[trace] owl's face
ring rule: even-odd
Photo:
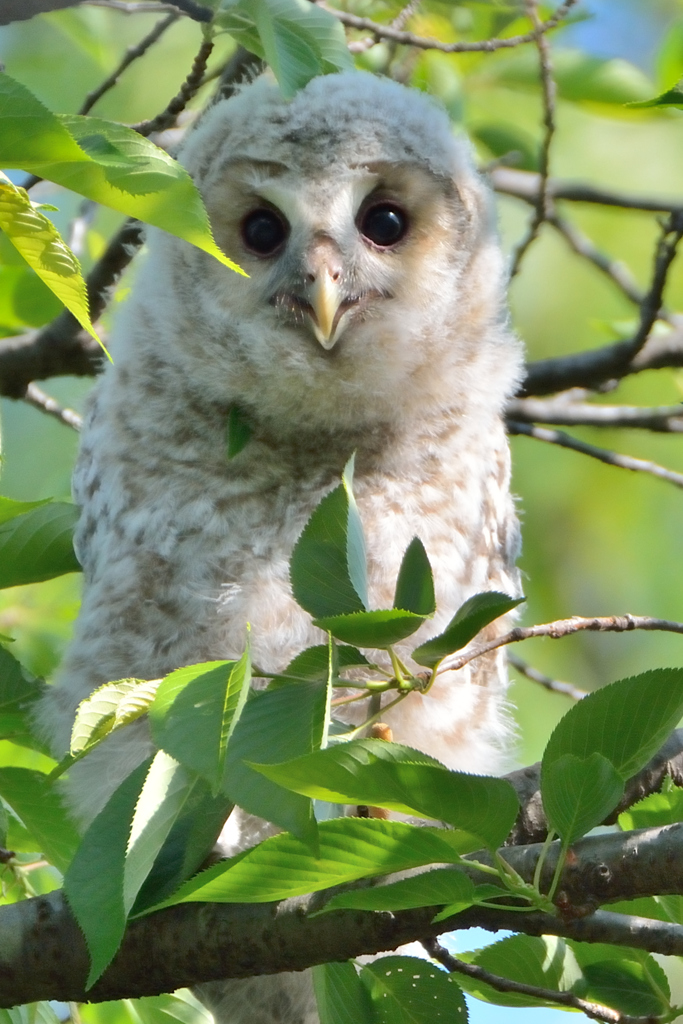
[[[446,115],[423,95],[366,74],[351,73],[315,79],[288,104],[269,81],[257,80],[232,99],[217,105],[191,135],[183,157],[202,192],[218,244],[249,273],[245,281],[204,254],[176,242],[175,293],[188,317],[188,330],[178,330],[196,381],[213,395],[233,399],[290,424],[382,422],[408,403],[452,404],[455,388],[467,386],[466,372],[482,336],[500,317],[500,256],[491,229],[486,190],[473,172],[466,149],[453,138]]]

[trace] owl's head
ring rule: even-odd
[[[315,78],[288,103],[270,78],[263,76],[209,110],[187,141],[181,158],[203,194],[218,245],[250,274],[245,281],[199,251],[173,241],[172,273],[179,310],[194,311],[195,331],[178,331],[193,371],[211,394],[226,386],[241,402],[292,421],[298,416],[312,425],[335,414],[350,421],[389,419],[403,403],[457,404],[459,390],[471,389],[470,369],[490,347],[511,350],[501,311],[501,259],[492,229],[487,191],[473,169],[467,144],[454,136],[446,114],[426,95],[366,73],[352,72]]]

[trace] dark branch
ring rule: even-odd
[[[176,96],[169,103],[165,110],[152,119],[129,126],[143,136],[148,136],[153,133],[162,131],[174,125],[179,113],[184,110],[188,102],[195,96],[202,84],[208,60],[214,46],[213,40],[204,39],[194,60],[191,70]]]
[[[179,12],[173,11],[164,18],[159,20],[149,33],[136,45],[128,47],[124,56],[114,71],[95,89],[88,93],[78,113],[85,116],[100,98],[117,84],[120,76],[134,61],[142,57],[147,51],[180,16]]]
[[[683,432],[683,404],[675,406],[649,407],[601,405],[560,400],[529,399],[511,399],[506,409],[507,416],[516,421],[526,423],[538,422],[569,426],[613,427],[646,429],[654,432],[671,433]]]
[[[624,194],[581,183],[564,182],[551,179],[548,183],[548,195],[551,200],[564,200],[658,213],[678,212],[683,210],[683,205],[680,200],[659,200],[649,197]],[[497,165],[489,174],[492,186],[496,192],[517,198],[535,206],[538,200],[540,180],[538,173],[516,170]]]
[[[477,926],[493,931],[504,928],[531,934],[556,934],[587,941],[621,944],[667,954],[683,954],[683,926],[593,910],[601,903],[649,894],[683,893],[683,823],[660,828],[588,837],[573,844],[571,862],[563,871],[560,888],[563,906],[572,910],[564,916],[475,907],[434,925],[435,907],[389,913],[338,911],[310,918],[306,912],[320,909],[330,892],[269,904],[184,904],[138,919],[129,926],[120,951],[103,977],[87,994],[83,987],[88,968],[84,939],[60,892],[0,908],[0,1005],[5,1007],[47,998],[69,1001],[102,1000],[155,994],[200,982],[291,970],[395,948],[404,942],[429,938],[446,931]],[[543,847],[537,845],[504,849],[504,857],[529,882]],[[549,850],[541,885],[548,888],[559,851],[557,842]],[[466,870],[479,882],[483,876],[473,867]]]
[[[683,488],[683,475],[653,462],[618,453],[589,444],[571,436],[562,431],[553,430],[508,419],[507,427],[510,434],[520,434],[583,454],[614,467],[636,472],[644,472]]]

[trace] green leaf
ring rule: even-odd
[[[187,989],[181,989],[172,994],[151,997],[137,998],[134,1002],[128,999],[123,1003],[108,1004],[111,1008],[123,1006],[128,1011],[123,1021],[118,1012],[114,1018],[99,1012],[90,1019],[96,1024],[168,1024],[214,1024],[214,1019],[207,1008]],[[84,1015],[82,1019],[89,1020]]]
[[[666,106],[683,107],[683,78],[672,87],[656,97],[644,101],[628,103],[629,107],[644,108]]]
[[[536,987],[559,991],[567,991],[582,977],[573,955],[564,940],[552,936],[536,937],[516,935],[497,942],[476,952],[460,955],[463,960],[472,963],[493,974]],[[517,993],[502,993],[483,982],[463,975],[458,976],[464,990],[484,1001],[504,1006],[533,1007],[541,1005],[554,1006],[552,1002]]]
[[[348,961],[321,965],[313,968],[313,981],[320,1020],[320,1024],[377,1024],[368,990],[361,981],[357,971],[352,962]]]
[[[70,749],[71,756],[81,754],[96,744],[117,727],[125,725],[141,716],[149,707],[159,684],[158,680],[151,681],[132,679],[124,679],[107,683],[97,689],[78,706],[72,731]]]
[[[34,207],[26,191],[16,186],[0,171],[0,228],[37,275],[67,308],[86,331],[101,344],[90,320],[87,290],[78,259],[64,241],[51,220]]]
[[[379,958],[364,967],[361,972],[361,980],[369,991],[378,1024],[467,1024],[468,1014],[463,993],[452,975],[442,970],[429,961],[414,957],[393,955]]]
[[[553,762],[568,753],[583,760],[596,751],[610,761],[623,780],[627,780],[644,766],[657,751],[683,715],[683,669],[656,669],[608,685],[590,694],[570,709],[553,731],[543,756],[541,782]]]
[[[188,881],[165,905],[187,902],[254,903],[269,902],[325,889],[335,885],[431,863],[449,863],[457,857],[448,832],[442,830],[409,825],[402,822],[347,817],[320,822],[318,826],[320,851],[318,857],[312,854],[309,846],[288,833],[279,834],[232,858],[214,865]]]
[[[420,616],[431,616],[436,610],[433,576],[427,553],[421,540],[416,536],[408,546],[402,560],[395,591],[394,608],[412,612]]]
[[[7,521],[0,526],[0,588],[4,588],[39,582],[68,573],[82,570],[73,550],[73,531],[79,516],[78,508],[73,504],[55,502],[41,506]]]
[[[281,685],[308,680],[313,681],[326,682],[329,675],[329,650],[328,645],[317,645],[306,649],[293,659],[281,675],[274,677],[269,684],[269,689]],[[339,670],[352,667],[371,667],[371,664],[363,654],[354,647],[346,645],[335,645],[335,649]]]
[[[365,550],[361,524],[350,483],[350,475],[346,470],[342,484],[324,497],[313,512],[295,546],[290,561],[290,576],[294,597],[304,609],[314,616],[338,615],[367,609],[367,588],[365,562]]]
[[[30,712],[33,706],[45,690],[44,684],[28,675],[14,656],[0,645],[0,739],[10,739],[15,743],[35,749],[43,749],[42,745],[33,734]]]
[[[328,687],[326,683],[312,682],[288,685],[253,694],[246,705],[229,747],[224,788],[234,802],[249,812],[288,829],[307,843],[315,843],[317,831],[311,803],[306,797],[287,792],[245,763],[254,760],[268,764],[311,752],[323,743],[328,712]]]
[[[670,1008],[668,985],[664,972],[652,957],[647,957],[647,962],[636,962],[627,955],[631,951],[626,951],[622,960],[613,959],[584,966],[583,971],[587,986],[585,998],[603,1003],[626,1014],[642,1017],[656,1017],[667,1012]]]
[[[7,802],[36,842],[35,850],[41,852],[62,871],[68,866],[79,844],[79,836],[59,796],[42,772],[16,767],[0,767],[0,796]]]
[[[252,434],[252,429],[248,419],[242,409],[239,406],[235,405],[230,408],[227,423],[227,440],[226,449],[227,459],[231,460],[241,452],[250,441]]]
[[[307,796],[331,802],[376,806],[447,823],[476,837],[482,844],[495,849],[501,844],[511,829],[518,811],[518,800],[510,784],[503,780],[450,771],[438,762],[416,750],[380,740],[363,739],[337,745],[285,763],[253,764],[255,769],[279,784]]]
[[[123,904],[126,915],[130,913],[142,886],[149,874],[158,855],[193,788],[194,778],[176,761],[162,750],[156,753],[147,773],[133,814],[127,846],[123,875]]]
[[[664,782],[661,792],[651,794],[620,814],[618,819],[619,827],[626,831],[641,828],[657,827],[675,823],[683,820],[683,788],[677,787],[668,777]]]
[[[311,79],[317,75],[353,68],[353,61],[348,51],[343,28],[338,20],[328,13],[301,0],[223,0],[216,17],[216,23],[226,30],[240,43],[266,61],[274,71],[285,98],[290,98]]]
[[[155,860],[152,868],[139,891],[132,913],[138,913],[168,897],[200,868],[212,851],[233,806],[225,794],[212,795],[208,782],[195,775],[179,813]]]
[[[239,273],[245,273],[223,254],[214,241],[202,200],[188,173],[160,148],[125,126],[92,117],[53,114],[23,85],[3,73],[0,77],[0,166],[18,168],[46,178],[102,204],[161,228],[199,247]]]
[[[161,682],[149,714],[152,736],[156,744],[176,759],[196,771],[208,780],[216,793],[223,785],[228,744],[244,708],[251,677],[250,658],[248,648],[239,661],[216,661],[182,668],[172,673]]]
[[[397,911],[421,907],[461,904],[460,910],[475,904],[475,885],[467,875],[455,868],[438,868],[429,872],[388,884],[342,893],[332,897],[317,915],[338,909],[352,909],[382,911]],[[503,895],[505,891],[498,889],[496,894]]]
[[[458,610],[447,627],[442,633],[419,646],[412,654],[413,659],[419,664],[432,668],[448,655],[465,647],[484,627],[524,601],[524,597],[512,598],[502,593],[492,591],[475,595],[466,601]]]
[[[35,508],[49,503],[52,499],[47,499],[31,502],[22,502],[2,496],[0,498],[0,524],[4,523]]]
[[[424,617],[408,611],[391,609],[389,610],[365,611],[313,619],[314,625],[331,633],[337,639],[349,644],[373,648],[386,648],[414,633],[424,623]]]
[[[105,806],[88,828],[64,877],[64,891],[71,909],[85,936],[91,962],[86,988],[90,988],[107,967],[119,947],[126,925],[126,914],[123,898],[123,875],[131,821],[152,759],[148,759],[135,769],[114,792]]]
[[[542,789],[543,805],[550,825],[561,837],[565,845],[569,845],[576,839],[604,821],[618,803],[624,791],[624,781],[609,761],[599,753],[594,753],[583,759],[567,753],[549,764],[542,775]]]

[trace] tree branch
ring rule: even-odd
[[[541,1001],[548,1002],[582,1011],[589,1018],[611,1024],[652,1024],[652,1017],[637,1017],[629,1016],[600,1004],[592,1003],[578,997],[571,992],[543,988],[514,981],[494,974],[474,964],[467,963],[454,957],[435,939],[428,939],[423,942],[424,947],[431,957],[440,963],[451,973],[457,973],[484,983],[501,992],[511,992],[533,997]]]
[[[671,778],[676,785],[683,786],[683,729],[674,732],[660,750],[641,771],[627,781],[622,799],[603,824],[612,824],[616,821],[620,813],[650,794],[659,792],[666,777]],[[518,845],[543,842],[547,835],[548,826],[542,804],[540,790],[540,777],[541,763],[537,763],[504,776],[515,788],[521,805],[521,809],[514,827],[505,845]]]
[[[146,136],[165,130],[174,124],[180,112],[185,109],[188,102],[195,96],[202,84],[209,57],[214,47],[213,41],[209,39],[204,39],[195,58],[190,72],[176,95],[162,112],[152,119],[128,126],[142,135]]]
[[[600,903],[658,893],[683,893],[683,823],[660,828],[587,837],[574,844],[561,881],[562,904],[570,911],[565,916],[475,907],[434,925],[434,907],[388,913],[338,911],[310,918],[306,912],[320,909],[331,892],[268,904],[182,904],[136,920],[128,928],[121,949],[105,974],[87,994],[83,985],[89,968],[84,939],[60,892],[0,908],[0,1005],[4,1007],[47,998],[69,1001],[102,1000],[155,994],[199,982],[301,969],[321,963],[374,953],[452,930],[478,926],[494,931],[504,928],[531,934],[555,934],[587,941],[621,944],[667,954],[683,954],[683,926],[594,910]],[[542,844],[502,850],[507,861],[529,882],[532,878]],[[559,851],[558,842],[549,850],[541,883],[548,889]],[[466,871],[479,883],[481,876],[473,866]]]
[[[683,488],[683,474],[667,469],[649,460],[644,460],[606,450],[579,440],[563,432],[522,423],[508,419],[507,424],[508,431],[513,435],[520,434],[578,452],[596,459],[606,464],[631,471],[644,472]]]
[[[493,52],[497,50],[516,47],[536,40],[538,32],[545,33],[555,28],[565,17],[578,0],[565,0],[552,17],[529,32],[515,36],[470,42],[444,43],[436,39],[423,37],[396,28],[390,25],[384,25],[329,6],[321,0],[312,0],[319,6],[333,15],[347,27],[369,32],[378,40],[385,39],[400,44],[426,50],[436,50],[447,53],[484,52]]]
[[[563,638],[582,631],[623,632],[641,629],[651,631],[664,631],[683,634],[683,623],[650,617],[627,614],[622,616],[594,617],[573,617],[528,627],[516,627],[507,633],[484,642],[470,644],[461,652],[444,659],[440,664],[439,673],[458,670],[473,660],[497,648],[535,637]]]
[[[679,212],[683,210],[683,204],[678,200],[660,200],[649,197],[625,194],[611,191],[583,183],[566,182],[550,179],[547,186],[548,197],[552,200],[564,200],[658,213]],[[496,192],[520,199],[532,205],[536,205],[540,188],[540,175],[536,172],[521,171],[498,165],[488,173],[493,188]]]
[[[525,677],[552,692],[559,693],[572,699],[578,701],[587,695],[587,691],[578,688],[569,683],[551,678],[528,664],[511,652],[507,654],[508,664]]]
[[[538,422],[571,426],[639,428],[655,432],[672,433],[683,432],[683,405],[654,407],[597,405],[579,402],[569,402],[559,399],[546,401],[539,399],[513,399],[507,404],[506,415],[516,422],[534,423]]]

